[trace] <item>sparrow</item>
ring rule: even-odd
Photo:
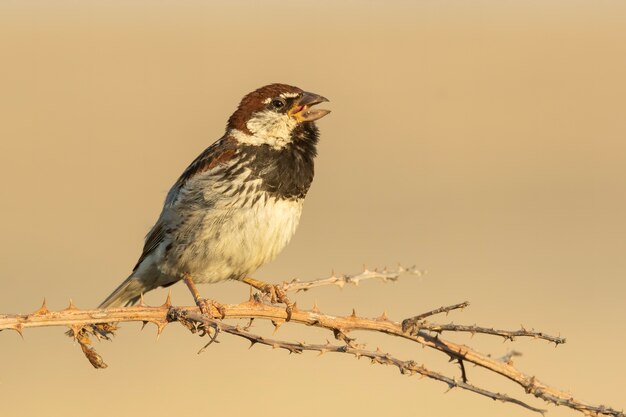
[[[225,134],[201,153],[184,171],[168,192],[159,218],[146,237],[142,253],[131,274],[99,305],[101,309],[133,305],[147,292],[159,287],[167,287],[182,280],[187,284],[197,304],[205,314],[213,306],[223,313],[219,306],[201,298],[195,284],[235,280],[241,281],[271,296],[272,302],[279,301],[287,304],[287,316],[291,315],[291,304],[279,287],[251,278],[250,274],[277,256],[288,243],[296,230],[302,212],[303,202],[314,176],[314,161],[319,135],[315,122],[331,111],[312,107],[328,100],[320,95],[304,91],[297,87],[283,84],[270,84],[248,93],[228,120]]]

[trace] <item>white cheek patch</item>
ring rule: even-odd
[[[279,114],[266,110],[254,114],[252,118],[245,125],[252,134],[250,135],[238,130],[231,130],[231,135],[240,142],[257,146],[265,144],[269,145],[275,149],[280,149],[291,142],[291,134],[298,122],[286,114]]]

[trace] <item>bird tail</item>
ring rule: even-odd
[[[142,294],[150,290],[139,277],[131,275],[114,290],[99,306],[100,309],[113,308],[132,305],[138,302]]]

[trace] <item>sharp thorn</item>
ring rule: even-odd
[[[164,303],[161,307],[163,308],[167,308],[167,309],[172,306],[171,297],[171,290],[168,290],[167,298],[166,299]]]
[[[164,329],[168,323],[167,321],[157,321],[153,323],[155,323],[157,327],[157,341],[158,341]]]
[[[273,334],[277,334],[276,333],[282,324],[283,323],[278,321],[272,320],[272,324],[274,325],[274,329]]]
[[[71,298],[70,298],[68,307],[64,310],[77,310],[77,308],[74,304]]]
[[[23,326],[20,322],[13,327],[11,328],[14,330],[20,335],[22,339],[24,339],[23,332]]]
[[[40,308],[33,313],[35,315],[45,315],[50,312],[49,311],[47,308],[46,304],[46,300],[44,297],[42,304]]]
[[[312,308],[312,311],[315,313],[320,313],[320,311],[316,301],[315,300]]]
[[[143,330],[145,327],[149,322],[147,321],[143,321],[142,324],[142,326],[140,330]]]
[[[354,319],[358,316],[356,316],[356,312],[354,308],[352,310],[352,314],[349,316]]]

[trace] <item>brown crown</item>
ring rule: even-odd
[[[264,86],[246,95],[241,101],[237,109],[228,120],[227,129],[237,129],[246,133],[251,134],[246,125],[252,114],[263,109],[266,105],[265,101],[269,98],[277,97],[282,93],[299,93],[303,92],[300,88],[284,84],[276,83]]]

